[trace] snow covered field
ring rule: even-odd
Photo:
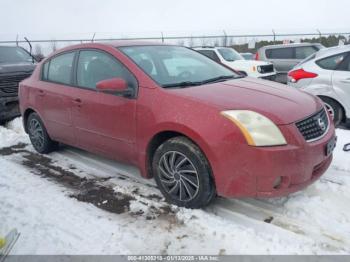
[[[164,200],[152,181],[142,179],[134,169],[69,147],[64,147],[58,152],[45,156],[38,155],[33,150],[18,118],[4,127],[0,126],[0,236],[15,227],[22,233],[13,251],[13,254],[220,254],[350,254],[350,154],[342,151],[343,144],[350,142],[350,131],[337,129],[338,145],[335,151],[334,160],[331,167],[321,179],[306,189],[288,197],[269,200],[246,199],[240,200],[219,199],[205,210],[191,210],[169,206]]]

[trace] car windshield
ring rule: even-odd
[[[19,47],[1,47],[0,45],[0,63],[8,63],[27,62],[31,62],[33,61],[31,56],[30,56],[28,52],[27,52],[23,49]]]
[[[226,80],[240,77],[239,75],[199,53],[185,47],[175,46],[130,46],[126,47],[119,47],[120,50],[134,61],[139,67],[162,87],[182,87],[198,85]]]
[[[226,61],[245,60],[240,54],[231,48],[221,48],[217,50]]]

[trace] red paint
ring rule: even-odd
[[[94,43],[71,46],[57,52],[70,50],[95,48],[107,52],[116,58],[130,70],[136,78],[139,86],[136,99],[127,98],[90,90],[46,82],[40,80],[41,66],[45,61],[38,65],[33,75],[20,84],[20,107],[23,116],[28,109],[36,111],[42,119],[52,139],[85,149],[121,161],[138,166],[143,176],[150,177],[147,152],[149,144],[156,135],[165,131],[173,131],[188,137],[200,147],[210,163],[218,194],[226,197],[273,196],[284,195],[301,189],[314,181],[323,174],[328,167],[332,156],[325,157],[324,148],[327,143],[334,135],[334,127],[332,123],[326,136],[315,142],[307,143],[297,129],[294,123],[322,109],[322,103],[318,98],[276,83],[247,78],[180,89],[164,89],[160,87],[127,57],[114,47],[120,46],[137,45],[146,45],[141,42],[120,42],[122,43],[100,44]],[[220,115],[221,110],[242,109],[253,110],[271,119],[281,130],[289,145],[269,147],[249,147],[239,128],[232,122]],[[281,187],[274,189],[272,185],[278,176],[283,176]],[[111,84],[103,83],[103,88]]]
[[[127,84],[125,80],[120,78],[112,78],[114,79],[109,79],[101,81],[96,84],[96,88],[101,91],[116,92],[121,92],[126,90],[127,88]]]

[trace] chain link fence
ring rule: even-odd
[[[190,47],[199,46],[228,46],[233,47],[239,52],[248,52],[255,53],[257,49],[263,46],[273,44],[307,42],[315,42],[320,43],[327,47],[335,46],[341,44],[350,44],[350,30],[347,32],[321,32],[317,30],[315,32],[303,33],[277,33],[273,30],[268,34],[227,34],[223,30],[222,34],[190,35],[185,35],[181,36],[177,35],[166,35],[161,32],[158,36],[146,37],[135,37],[97,38],[95,33],[90,38],[54,39],[29,39],[33,47],[32,54],[46,56],[50,53],[58,49],[70,45],[91,42],[102,42],[120,40],[137,40],[158,42],[181,45]],[[0,45],[17,45],[29,49],[29,43],[23,38],[18,37],[12,40],[1,40]]]

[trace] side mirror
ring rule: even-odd
[[[130,89],[128,89],[127,83],[124,79],[120,78],[113,78],[109,79],[103,80],[97,83],[96,86],[97,90],[105,93],[122,95],[127,96],[132,96],[133,94],[132,90]]]

